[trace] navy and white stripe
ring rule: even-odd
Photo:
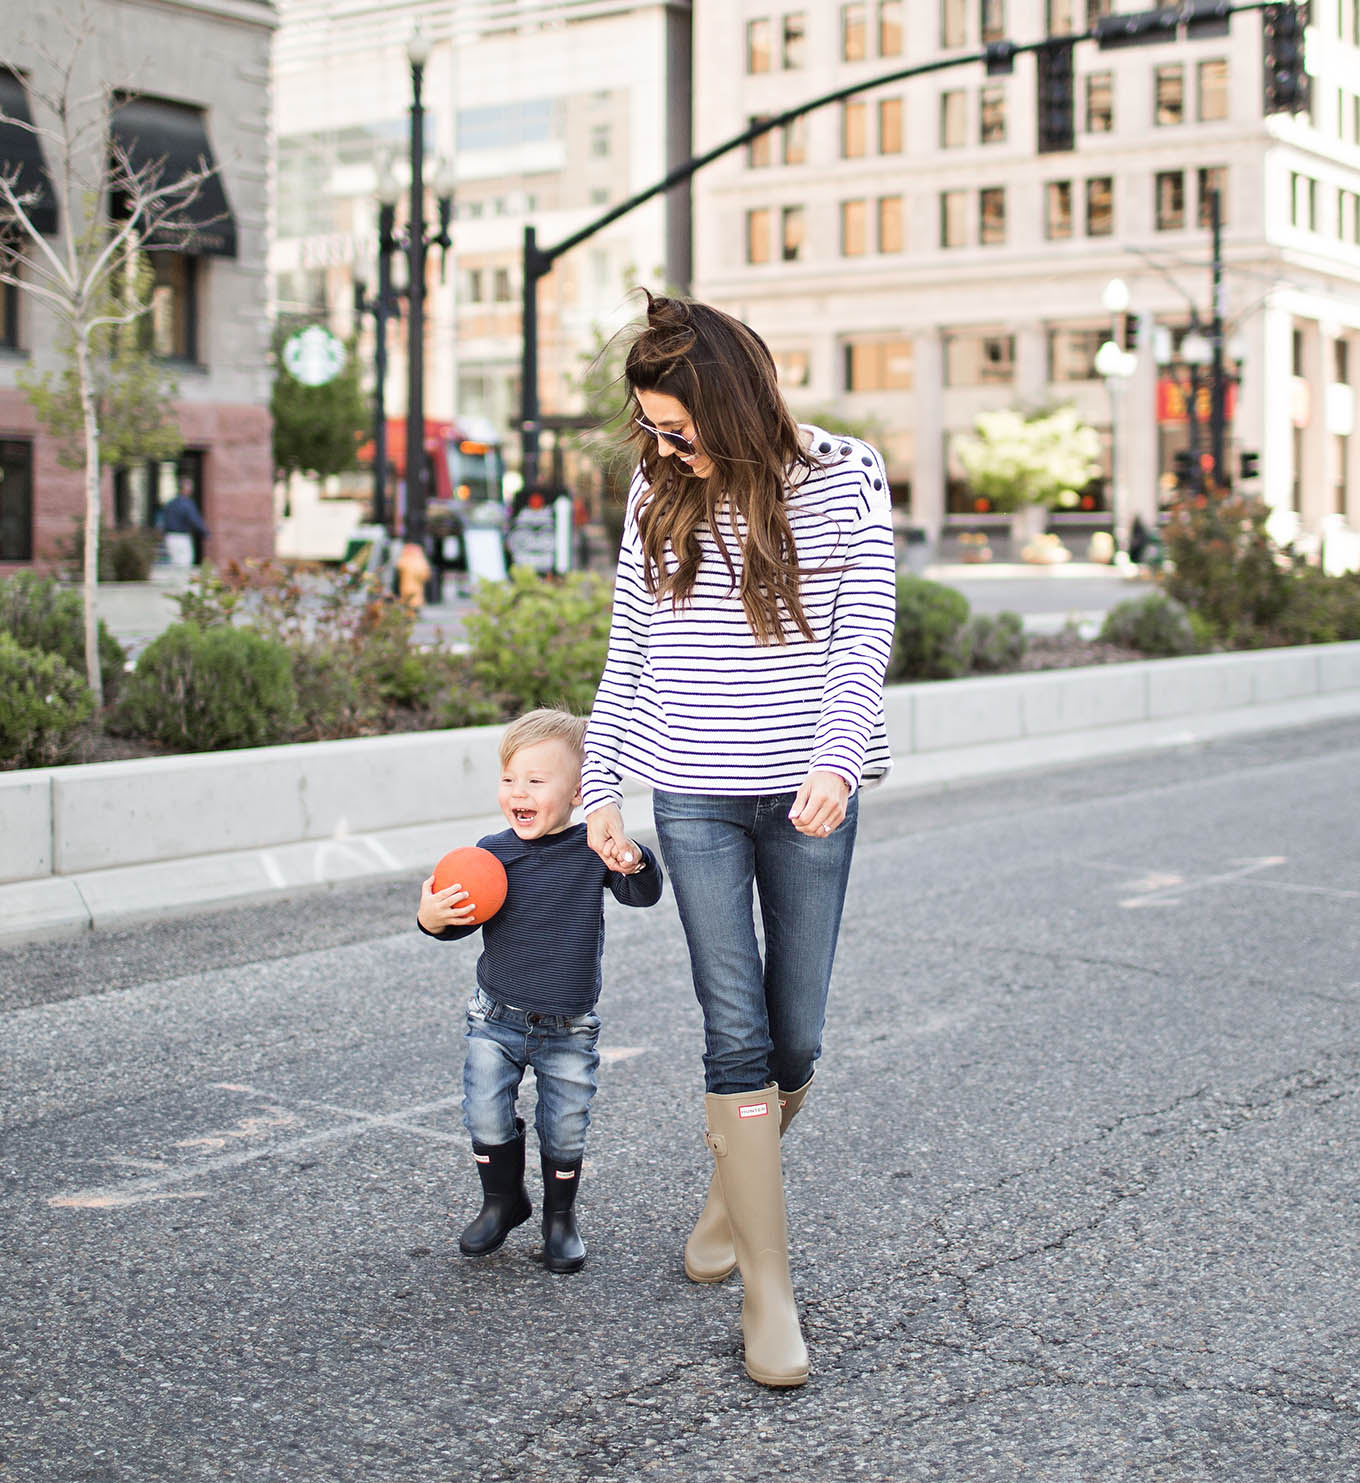
[[[886,475],[878,451],[863,441],[806,428],[818,466],[788,490],[786,506],[803,574],[801,593],[813,640],[792,629],[786,645],[758,644],[711,532],[701,532],[702,560],[689,603],[656,602],[646,589],[637,515],[646,487],[639,471],[630,492],[616,585],[607,662],[595,699],[587,737],[582,792],[586,812],[620,799],[622,774],[667,791],[747,795],[795,791],[812,769],[836,772],[853,788],[885,777],[891,765],[881,693],[895,621],[895,563]],[[725,541],[739,576],[742,557],[729,530]]]

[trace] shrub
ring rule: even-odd
[[[1161,593],[1154,592],[1139,598],[1127,600],[1117,604],[1107,613],[1099,635],[1101,641],[1116,644],[1155,656],[1169,656],[1193,653],[1201,646],[1184,605]]]
[[[1162,578],[1165,591],[1192,612],[1199,614],[1222,640],[1235,647],[1255,647],[1267,642],[1289,599],[1291,554],[1277,546],[1265,529],[1269,511],[1263,501],[1230,494],[1188,497],[1173,507],[1163,533],[1171,567]]]
[[[119,528],[107,530],[100,528],[97,575],[98,581],[148,581],[161,538],[156,531],[144,528]],[[73,581],[83,580],[85,532],[83,518],[76,517],[71,537],[57,546],[58,556],[67,575]]]
[[[71,754],[93,709],[93,696],[82,675],[57,655],[23,647],[10,633],[0,632],[0,768],[47,766],[63,761]]]
[[[465,619],[472,679],[509,715],[541,705],[559,705],[578,713],[588,712],[604,666],[611,615],[610,588],[600,577],[574,572],[558,583],[545,581],[528,568],[514,567],[505,582],[479,584],[476,607]]]
[[[1276,625],[1278,640],[1285,644],[1327,643],[1360,639],[1360,574],[1352,573],[1330,577],[1316,567],[1302,565],[1293,575],[1288,587],[1288,602]]]
[[[977,673],[997,673],[1017,669],[1028,647],[1020,615],[1009,610],[995,615],[974,615],[969,621],[963,638],[971,656],[971,668]]]
[[[965,597],[954,589],[911,574],[902,573],[898,575],[896,632],[887,674],[889,680],[910,680],[955,678],[967,672],[971,661],[968,630],[969,606]]]
[[[297,725],[298,715],[292,663],[286,646],[255,631],[222,627],[203,629],[192,623],[176,623],[145,648],[125,686],[113,723],[116,730],[151,738],[168,746],[201,751],[265,745],[289,740]]]
[[[86,672],[83,595],[79,592],[29,570],[0,581],[0,631],[9,632],[21,647],[59,656],[68,666],[83,676]],[[100,671],[106,702],[114,698],[123,676],[127,653],[100,620],[97,627]]]

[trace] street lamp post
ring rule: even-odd
[[[384,161],[379,170],[377,185],[379,220],[378,284],[376,298],[367,299],[365,283],[357,280],[354,286],[354,302],[356,317],[371,313],[375,324],[374,368],[375,372],[373,490],[372,521],[385,527],[387,512],[386,499],[388,460],[385,390],[387,374],[387,322],[392,315],[399,312],[399,304],[391,282],[391,256],[397,245],[394,233],[395,211],[400,189],[388,161]]]
[[[1107,282],[1102,295],[1103,306],[1112,316],[1111,337],[1100,345],[1095,355],[1095,369],[1104,381],[1111,400],[1110,497],[1112,535],[1115,553],[1120,550],[1123,506],[1119,453],[1120,449],[1119,430],[1123,393],[1137,366],[1137,356],[1124,348],[1123,319],[1129,308],[1130,296],[1127,284],[1119,277]]]

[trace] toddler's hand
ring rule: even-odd
[[[420,925],[430,932],[437,933],[450,926],[458,927],[472,925],[475,907],[459,882],[454,882],[440,892],[433,891],[433,875],[422,882],[420,903],[417,914]]]

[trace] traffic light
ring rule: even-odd
[[[1127,351],[1136,351],[1139,344],[1141,329],[1141,318],[1138,314],[1128,313],[1124,316],[1123,333],[1123,348]]]
[[[1264,114],[1307,112],[1310,106],[1310,80],[1305,69],[1305,31],[1309,21],[1309,4],[1303,3],[1266,4],[1262,10],[1264,70]]]
[[[1103,50],[1147,44],[1155,44],[1175,41],[1180,17],[1179,6],[1163,6],[1156,9],[1141,12],[1099,16],[1095,22],[1095,33],[1098,47]]]
[[[1230,0],[1190,0],[1183,10],[1185,40],[1193,40],[1229,34],[1229,21],[1231,10]]]
[[[985,47],[985,72],[987,76],[1011,75],[1014,71],[1014,59],[1017,49],[1016,44],[1008,40],[988,42]]]
[[[1240,477],[1243,482],[1259,478],[1259,453],[1254,451],[1242,451],[1240,455]]]
[[[1192,453],[1187,449],[1176,450],[1173,456],[1173,463],[1175,478],[1178,489],[1182,492],[1190,492],[1195,488],[1194,475],[1194,459]]]
[[[1074,40],[1067,38],[1046,40],[1036,50],[1037,76],[1037,152],[1042,153],[1072,151],[1075,146]]]

